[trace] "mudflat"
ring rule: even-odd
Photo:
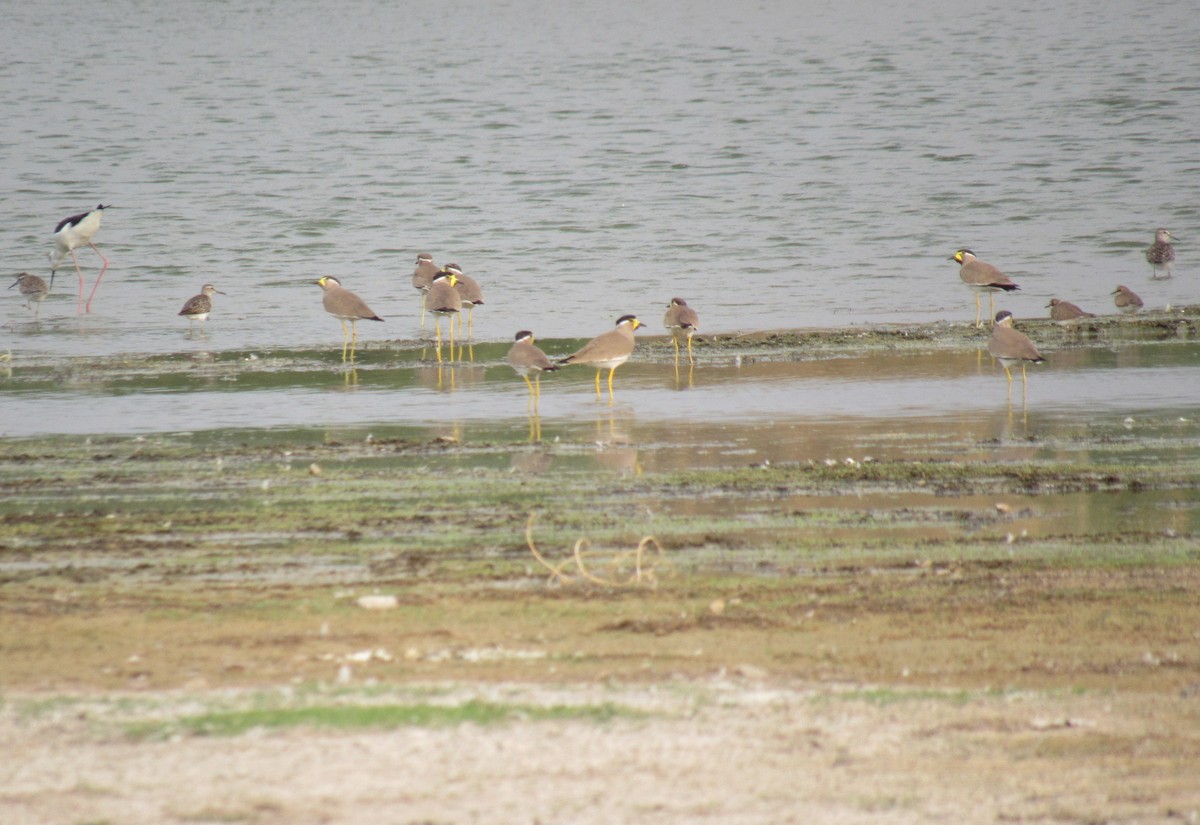
[[[704,459],[685,460],[695,437],[640,443],[601,418],[594,434],[537,439],[526,425],[476,438],[415,427],[379,437],[352,428],[17,439],[0,443],[0,689],[0,819],[7,823],[315,822],[1164,822],[1200,820],[1200,545],[1195,536],[1200,447],[1194,425],[1164,420],[1122,430],[1019,431],[997,442],[939,433],[935,448],[825,459],[742,460],[735,445],[772,439],[762,421],[729,422],[728,444],[706,434]],[[798,338],[779,334],[698,342],[699,357],[803,358]],[[822,355],[921,339],[836,332],[820,341]]]

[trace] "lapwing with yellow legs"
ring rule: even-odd
[[[38,322],[40,318],[40,306],[49,294],[49,287],[44,279],[26,272],[22,272],[16,276],[16,280],[8,288],[19,287],[19,292],[26,300],[26,307],[34,310],[34,322]]]
[[[544,372],[556,371],[559,367],[535,344],[533,333],[528,330],[522,330],[516,333],[514,342],[507,355],[507,362],[514,371],[523,378],[529,389],[529,398],[526,408],[536,412],[540,398],[540,375]]]
[[[445,269],[453,273],[455,277],[455,287],[459,294],[463,308],[467,309],[468,318],[467,323],[467,341],[473,340],[473,312],[475,307],[484,305],[483,292],[477,280],[464,274],[461,268],[455,263],[446,264]],[[462,316],[460,312],[458,323],[458,332],[460,340],[462,339]]]
[[[682,298],[674,297],[670,302],[663,321],[665,327],[671,332],[674,348],[676,369],[678,370],[680,353],[679,338],[686,337],[689,365],[693,365],[692,338],[699,326],[699,316]]]
[[[986,292],[989,296],[989,318],[994,311],[994,296],[996,292],[1010,292],[1021,288],[996,267],[980,260],[970,249],[963,248],[958,250],[949,259],[960,264],[960,279],[975,293],[976,313],[975,327],[982,327],[980,294]]]
[[[558,361],[559,365],[581,364],[593,366],[597,370],[595,384],[597,400],[601,400],[601,374],[604,369],[609,369],[608,384],[608,404],[613,405],[613,376],[617,367],[626,362],[633,352],[636,345],[635,330],[642,324],[634,315],[623,315],[617,320],[615,328],[592,339],[577,352]]]
[[[1174,248],[1170,241],[1177,240],[1167,228],[1157,228],[1155,234],[1155,240],[1146,250],[1145,255],[1152,268],[1152,278],[1157,278],[1159,269],[1166,269],[1166,278],[1172,277],[1171,264],[1175,261],[1176,257]]]
[[[442,360],[440,321],[443,316],[449,317],[450,361],[455,360],[454,341],[454,318],[460,313],[462,304],[461,297],[455,288],[456,276],[451,270],[443,269],[432,279],[429,291],[426,296],[426,307],[435,317],[435,327],[437,339],[437,359],[440,364]]]
[[[357,335],[356,324],[358,320],[369,320],[382,322],[384,319],[375,314],[357,294],[344,288],[336,277],[327,275],[313,282],[323,288],[323,306],[328,313],[339,319],[343,333],[343,342],[342,361],[354,360]],[[351,323],[348,331],[346,324],[347,320]],[[347,349],[349,349],[349,359],[347,359]]]
[[[1139,296],[1126,286],[1120,284],[1112,294],[1114,297],[1114,303],[1119,312],[1123,314],[1132,316],[1137,314],[1144,306],[1144,302]]]
[[[204,328],[203,324],[207,319],[213,308],[212,294],[219,294],[226,295],[223,291],[217,290],[213,284],[205,284],[200,293],[189,299],[183,306],[178,315],[189,319],[189,338],[193,333],[194,324],[198,321],[202,323],[202,333]]]
[[[56,247],[49,254],[51,273],[50,288],[52,288],[56,271],[64,258],[69,254],[74,264],[79,281],[79,292],[77,300],[77,314],[83,314],[85,310],[83,300],[84,278],[75,253],[76,248],[89,247],[102,259],[102,267],[86,303],[86,312],[90,314],[92,303],[101,280],[109,265],[109,261],[94,243],[93,239],[100,227],[104,210],[109,208],[113,205],[99,204],[96,209],[65,218],[56,225],[53,235]]]
[[[1027,390],[1026,366],[1031,363],[1041,363],[1045,360],[1031,340],[1024,334],[1013,328],[1013,314],[1006,310],[1000,310],[995,317],[995,321],[987,348],[990,355],[1000,361],[1005,371],[1008,383],[1008,392],[1011,399],[1012,376],[1010,368],[1020,363],[1024,394]]]
[[[417,255],[415,268],[412,277],[412,286],[421,292],[421,314],[420,318],[421,328],[424,329],[425,324],[426,302],[427,294],[433,279],[441,269],[435,265],[432,254],[426,252],[422,252]]]

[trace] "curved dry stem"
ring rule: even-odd
[[[573,561],[582,577],[593,584],[608,587],[623,587],[640,585],[645,583],[657,587],[657,577],[654,563],[649,563],[647,559],[647,548],[652,546],[656,554],[655,562],[666,561],[662,546],[654,536],[644,536],[633,551],[623,551],[615,554],[606,563],[615,573],[620,571],[631,556],[633,560],[633,573],[626,579],[615,575],[607,578],[597,575],[590,570],[585,562],[585,557],[591,550],[590,540],[584,536],[575,542],[571,557],[556,565],[552,564],[539,552],[533,539],[532,531],[535,514],[531,512],[526,527],[526,542],[536,560],[551,572],[548,584],[559,582],[568,583],[574,581],[573,577],[565,573],[564,569]]]
[[[565,584],[573,580],[561,571],[570,563],[569,559],[556,566],[549,563],[538,550],[533,540],[532,531],[534,521],[536,516],[536,512],[531,512],[527,521],[526,532],[526,541],[535,559],[550,571],[551,575],[547,583],[554,584],[556,580],[560,580]]]

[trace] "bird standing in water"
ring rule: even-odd
[[[987,348],[990,355],[999,360],[1005,371],[1008,382],[1008,390],[1011,398],[1012,377],[1010,367],[1019,363],[1022,371],[1023,392],[1027,391],[1026,365],[1030,363],[1041,363],[1045,360],[1031,340],[1027,336],[1013,328],[1013,314],[1006,310],[1000,310],[996,315],[991,337]]]
[[[507,362],[525,381],[529,389],[530,396],[527,408],[536,411],[540,397],[540,375],[544,372],[554,371],[559,369],[540,348],[535,345],[533,333],[527,329],[516,333],[515,340],[507,355]],[[533,380],[529,380],[532,374]]]
[[[613,378],[616,368],[627,361],[633,352],[636,345],[635,331],[641,323],[634,315],[624,315],[617,320],[615,328],[592,339],[577,352],[560,360],[559,365],[584,364],[597,368],[595,384],[597,402],[601,399],[600,379],[603,369],[609,369],[608,383],[609,405],[613,404]]]
[[[692,337],[698,328],[699,320],[698,314],[688,306],[684,299],[676,297],[671,300],[664,318],[664,325],[671,333],[674,346],[676,368],[679,361],[679,339],[682,335],[686,337],[689,365],[693,364],[692,347]]]
[[[421,311],[420,322],[423,330],[425,323],[426,299],[433,279],[440,270],[436,265],[431,254],[427,252],[422,252],[417,255],[415,268],[412,277],[412,286],[421,292]]]
[[[51,272],[50,288],[52,288],[56,271],[64,258],[69,254],[75,266],[79,280],[79,293],[77,301],[77,314],[82,314],[84,310],[83,298],[84,280],[74,249],[86,246],[91,248],[102,259],[103,265],[86,303],[86,312],[90,313],[92,301],[101,280],[109,265],[108,259],[100,252],[92,240],[100,227],[103,210],[112,207],[101,203],[93,210],[68,217],[59,222],[54,230],[55,249],[49,253]]]
[[[440,318],[446,316],[450,318],[449,326],[450,360],[454,362],[455,356],[454,318],[461,312],[462,299],[455,287],[457,279],[453,271],[448,268],[441,271],[433,278],[426,300],[427,310],[435,315],[435,326],[437,345],[436,349],[438,362],[442,363]]]
[[[1171,266],[1176,257],[1174,248],[1170,241],[1177,240],[1165,227],[1156,229],[1154,244],[1146,249],[1145,255],[1147,260],[1152,265],[1152,277],[1157,278],[1158,270],[1165,268],[1167,279],[1172,276]]]
[[[8,289],[19,286],[19,293],[26,298],[26,307],[34,309],[35,314],[34,321],[38,321],[40,317],[40,306],[47,296],[49,289],[45,281],[40,277],[23,272],[16,276],[16,280]]]
[[[343,343],[342,360],[347,361],[347,346],[349,346],[349,360],[354,361],[356,341],[356,320],[370,320],[382,322],[384,319],[376,315],[358,295],[342,287],[340,281],[332,276],[324,276],[314,282],[323,288],[323,306],[328,313],[339,319],[343,332]],[[346,325],[348,320],[352,324],[348,333]]]
[[[205,284],[202,288],[201,293],[190,298],[184,305],[178,315],[187,317],[189,321],[189,337],[192,333],[195,321],[205,322],[212,310],[213,304],[211,296],[215,293],[225,295],[222,291],[218,290],[211,284]]]
[[[484,304],[482,288],[475,279],[464,274],[459,266],[454,263],[446,264],[446,270],[452,272],[455,277],[455,287],[459,293],[462,305],[468,307],[468,329],[467,336],[468,340],[473,339],[473,312],[475,307]],[[462,316],[460,311],[458,323],[458,333],[461,341],[462,335]]]

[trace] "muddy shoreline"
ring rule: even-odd
[[[412,428],[309,427],[8,439],[0,442],[0,740],[19,761],[0,778],[0,818],[7,822],[352,822],[402,811],[401,821],[633,821],[782,822],[803,816],[850,821],[1192,821],[1200,810],[1193,769],[1200,752],[1200,542],[1196,537],[1200,455],[1191,426],[1173,421],[985,438],[952,429],[890,455],[788,456],[765,462],[744,447],[765,424],[750,421],[676,441],[665,427],[647,444],[620,434],[615,418],[532,441],[522,422],[467,435]],[[932,327],[711,336],[696,347],[702,358],[803,359],[897,347],[977,347],[984,335],[965,324]],[[58,369],[99,380],[128,370],[159,376],[198,368],[192,356],[92,358],[55,366],[17,358],[13,382],[41,381]],[[1193,337],[1191,316],[1132,321],[1100,319],[1081,334],[1034,326],[1074,347]],[[329,368],[327,352],[214,355],[235,369]],[[379,799],[374,792],[396,771],[424,775],[440,792]],[[339,781],[275,770],[287,753],[355,772]],[[216,796],[194,792],[222,776],[221,752],[249,779]],[[420,357],[407,345],[367,347],[363,366]],[[710,755],[745,750],[717,782]],[[502,752],[517,753],[551,775],[539,783]],[[668,360],[668,342],[645,340],[638,357]],[[477,357],[498,360],[507,344],[479,344]],[[628,772],[672,777],[668,784],[629,782]],[[587,752],[588,771],[555,771]],[[496,807],[482,813],[470,806],[486,791]],[[1045,779],[1070,774],[1070,792]],[[814,442],[829,434],[808,422]],[[615,798],[597,787],[628,787]]]

